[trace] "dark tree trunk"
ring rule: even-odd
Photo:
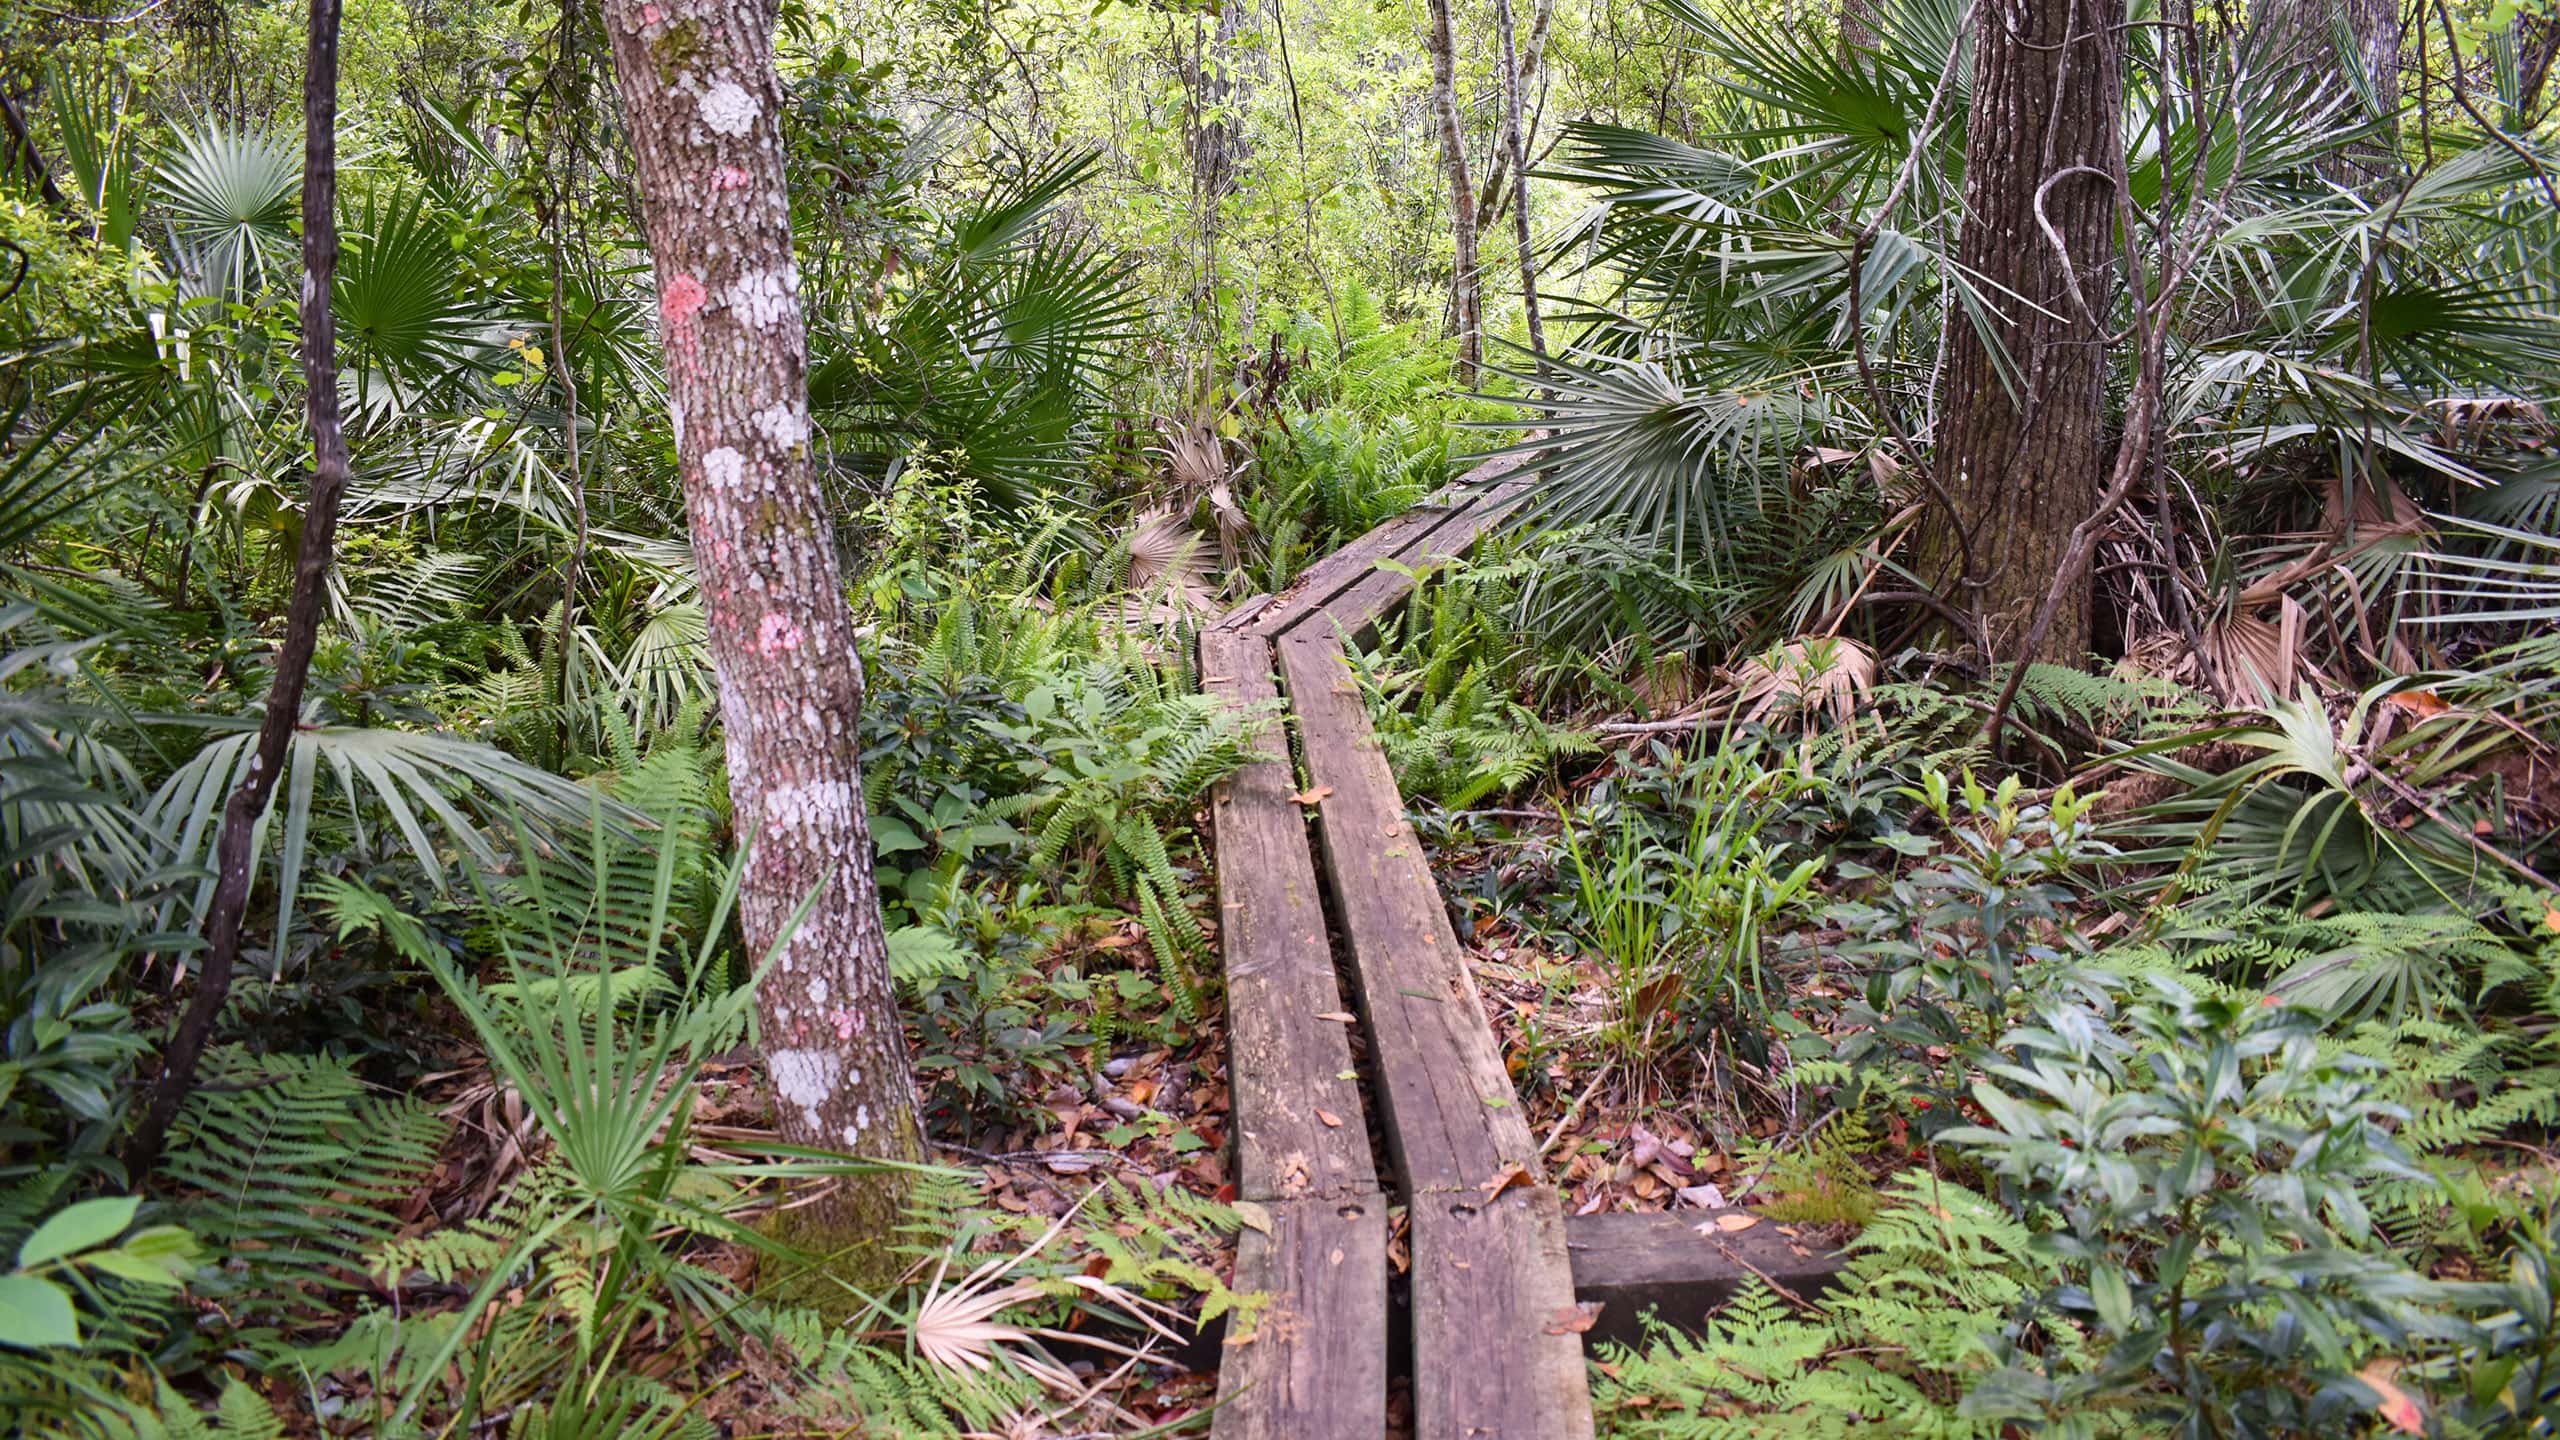
[[[340,414],[332,296],[339,249],[335,218],[339,0],[310,0],[305,91],[306,152],[302,188],[301,362],[315,458],[287,614],[250,773],[227,799],[215,847],[216,881],[206,922],[206,946],[193,995],[163,1056],[162,1069],[124,1158],[128,1185],[138,1189],[159,1160],[171,1125],[185,1100],[228,993],[238,957],[252,884],[255,832],[288,757],[324,610],[339,507],[351,470]]]
[[[2004,655],[2022,638],[2058,567],[2071,532],[2095,504],[2110,457],[2105,431],[2106,319],[2116,277],[2112,260],[2120,150],[2123,0],[1982,0],[1975,13],[1974,58],[1959,266],[1974,277],[1991,312],[1980,329],[1960,306],[1951,307],[1935,463],[1958,513],[1934,515],[1925,553],[1950,599],[1983,614],[1987,634]],[[2007,658],[2078,662],[2090,639],[2090,597],[2085,584],[2064,603],[2032,654]]]
[[[2402,35],[2400,0],[2344,0],[2352,37],[2359,51],[2363,72],[2370,80],[2380,110],[2386,115],[2398,112],[2401,90],[2400,78]]]
[[[693,550],[719,692],[738,833],[750,850],[738,908],[746,944],[759,958],[789,935],[758,996],[780,1135],[789,1143],[902,1162],[921,1157],[910,1065],[890,980],[857,752],[863,680],[830,517],[810,462],[805,337],[778,120],[782,99],[772,48],[772,0],[607,0],[607,19],[621,108],[633,151],[659,296],[665,369]],[[905,1176],[891,1169],[845,1184],[794,1217],[815,1239],[883,1242],[903,1200]],[[796,929],[791,918],[815,894]]]
[[[2518,13],[2511,22],[2509,36],[2517,57],[2517,107],[2524,129],[2538,124],[2541,98],[2560,51],[2560,8],[2545,7],[2546,14]]]
[[[1461,383],[1473,384],[1481,361],[1482,308],[1478,258],[1476,209],[1455,86],[1455,54],[1450,8],[1452,0],[1430,0],[1429,45],[1433,64],[1432,101],[1453,207],[1452,225],[1455,248],[1451,286],[1451,328],[1458,346],[1457,374]]]

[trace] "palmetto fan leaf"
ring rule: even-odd
[[[2437,602],[2435,614],[2413,617],[2417,621],[2462,624],[2528,624],[2560,619],[2560,535],[2455,516],[2436,516],[2444,531],[2439,544],[2425,556],[2427,578],[2414,587],[2416,595]]]
[[[1068,156],[1024,173],[951,222],[917,282],[885,313],[861,302],[813,306],[811,405],[834,439],[837,462],[877,482],[903,457],[922,450],[983,487],[1000,504],[1017,507],[1035,493],[1070,490],[1082,480],[1092,439],[1086,417],[1100,405],[1141,312],[1125,263],[1089,240],[1064,232],[1056,222],[1059,203],[1093,167],[1094,156]]]
[[[1942,0],[1916,0],[1903,6],[1876,46],[1851,56],[1821,27],[1788,24],[1776,15],[1751,15],[1736,8],[1710,12],[1689,0],[1666,0],[1665,8],[1691,28],[1720,63],[1720,83],[1753,104],[1725,134],[1746,146],[1777,145],[1814,194],[1827,198],[1903,161],[1959,35],[1961,7]],[[1960,71],[1940,107],[1940,128],[1960,147],[1966,99]]]
[[[2362,321],[2342,315],[2332,326],[2325,352],[2347,362],[2368,338],[2376,360],[2388,367],[2402,384],[2416,388],[2459,388],[2484,380],[2560,372],[2560,315],[2549,308],[2548,298],[2512,284],[2444,276],[2412,279],[2378,289],[2369,298]]]
[[[512,814],[538,829],[582,823],[600,807],[618,826],[646,826],[646,820],[576,784],[491,747],[440,735],[376,728],[305,726],[292,739],[275,799],[260,824],[252,865],[272,859],[277,868],[279,957],[294,921],[297,895],[308,864],[314,824],[325,802],[318,778],[324,762],[336,785],[332,813],[362,844],[375,827],[397,839],[435,885],[447,884],[447,857],[457,852],[482,869],[496,869],[501,856],[482,830]],[[256,733],[247,729],[209,743],[162,784],[143,811],[145,820],[170,837],[179,864],[209,864],[224,805],[256,756]],[[191,902],[199,915],[210,901],[214,878],[209,867]],[[281,839],[267,838],[281,818]]]
[[[404,190],[369,197],[340,262],[333,293],[341,343],[361,372],[379,372],[401,391],[422,395],[455,383],[472,369],[479,346],[476,308],[461,299],[459,260],[419,192]]]
[[[119,472],[115,447],[98,445],[114,416],[87,393],[52,405],[50,415],[30,422],[37,394],[24,387],[0,418],[0,552],[23,554],[22,547],[51,523],[106,486]],[[127,450],[125,460],[139,459]]]
[[[195,126],[179,128],[173,150],[162,158],[157,171],[157,199],[169,213],[171,227],[186,256],[185,270],[216,293],[240,299],[268,281],[271,269],[290,264],[291,230],[300,184],[300,157],[285,138],[210,118]]]
[[[1712,568],[1726,568],[1729,531],[1724,518],[1735,500],[1759,501],[1764,479],[1823,429],[1826,402],[1792,392],[1752,393],[1687,385],[1661,361],[1596,359],[1584,366],[1550,365],[1522,381],[1548,389],[1539,406],[1550,434],[1532,514],[1551,523],[1575,524],[1607,519],[1682,560],[1696,536],[1708,541],[1708,553],[1697,557]]]

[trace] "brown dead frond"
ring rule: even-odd
[[[1782,643],[1750,659],[1731,674],[1733,716],[1744,723],[1763,723],[1791,716],[1809,728],[1825,715],[1834,723],[1847,723],[1857,712],[1879,677],[1876,653],[1859,642],[1836,636],[1801,638]]]

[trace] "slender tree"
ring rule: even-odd
[[[1442,158],[1452,196],[1455,251],[1451,283],[1451,327],[1458,344],[1458,376],[1462,383],[1473,383],[1481,360],[1482,305],[1478,260],[1476,208],[1455,85],[1455,52],[1449,0],[1430,0],[1428,41],[1433,65],[1431,103],[1437,122]]]
[[[1979,609],[1995,646],[2021,641],[2077,527],[2097,501],[2109,460],[2105,413],[2106,342],[2120,170],[2124,0],[1981,0],[1974,11],[1974,60],[1958,263],[1985,296],[1986,316],[1951,306],[1945,378],[1937,429],[1936,468],[1954,504],[1933,517],[1925,554],[1953,600]],[[2077,662],[2090,641],[2089,586],[2079,584],[2029,653],[2004,658]]]
[[[719,692],[737,829],[750,851],[738,909],[751,952],[780,950],[758,998],[780,1133],[787,1142],[903,1162],[921,1155],[910,1067],[890,980],[858,759],[858,722],[864,683],[829,513],[810,463],[805,340],[779,123],[782,95],[772,50],[774,0],[607,0],[607,27],[657,281],[666,379],[690,532]],[[885,1235],[903,1196],[904,1173],[885,1168],[792,1213],[809,1240]]]
[[[1528,34],[1518,42],[1516,58],[1520,92],[1527,97],[1540,93],[1543,59],[1553,20],[1554,0],[1537,0]],[[1497,147],[1477,195],[1477,227],[1481,233],[1506,210],[1513,187],[1508,148]],[[1523,123],[1525,148],[1535,149],[1537,109]]]
[[[1509,160],[1513,186],[1512,202],[1522,297],[1531,351],[1542,359],[1547,353],[1537,286],[1537,267],[1529,205],[1523,81],[1510,0],[1496,0],[1497,22],[1505,94],[1503,153]]]
[[[306,137],[301,199],[300,356],[314,456],[286,621],[249,774],[227,799],[215,847],[216,882],[206,920],[206,946],[193,993],[167,1048],[146,1108],[124,1154],[129,1184],[137,1186],[156,1166],[171,1125],[193,1086],[194,1076],[229,991],[238,958],[253,878],[255,835],[285,765],[300,713],[323,610],[340,504],[351,472],[340,412],[333,295],[339,248],[335,221],[339,0],[310,0],[304,105]]]

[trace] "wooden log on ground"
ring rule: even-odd
[[[1414,832],[1337,640],[1327,634],[1292,634],[1277,644],[1292,711],[1298,716],[1307,778],[1317,806],[1324,862],[1369,1033],[1388,1142],[1412,1194],[1438,1190],[1475,1191],[1515,1165],[1535,1171],[1535,1147],[1428,864],[1427,851]]]
[[[1285,731],[1276,724],[1256,742],[1266,756],[1214,790],[1211,804],[1227,993],[1230,1086],[1239,1196],[1262,1201],[1373,1192],[1378,1189],[1349,1042],[1348,1011],[1337,978],[1303,810],[1291,797],[1297,791]],[[1257,635],[1212,630],[1200,637],[1201,672],[1206,690],[1244,707],[1277,699],[1269,643]]]
[[[1442,1193],[1414,1197],[1411,1209],[1415,1432],[1417,1440],[1588,1440],[1594,1433],[1580,1329],[1557,1195],[1544,1187],[1516,1186],[1494,1195]]]
[[[1269,1220],[1269,1232],[1249,1226],[1240,1236],[1235,1289],[1270,1293],[1272,1301],[1252,1322],[1231,1323],[1219,1367],[1218,1407],[1212,1421],[1212,1440],[1382,1440],[1386,1430],[1386,1380],[1388,1347],[1386,1205],[1374,1195],[1271,1202],[1258,1207],[1255,1218]]]
[[[1579,1215],[1565,1221],[1565,1239],[1577,1298],[1603,1306],[1585,1341],[1637,1342],[1648,1309],[1669,1325],[1692,1332],[1715,1310],[1757,1279],[1808,1301],[1835,1282],[1847,1259],[1835,1249],[1801,1240],[1767,1219],[1733,1229],[1731,1218],[1748,1212],[1730,1209]]]

